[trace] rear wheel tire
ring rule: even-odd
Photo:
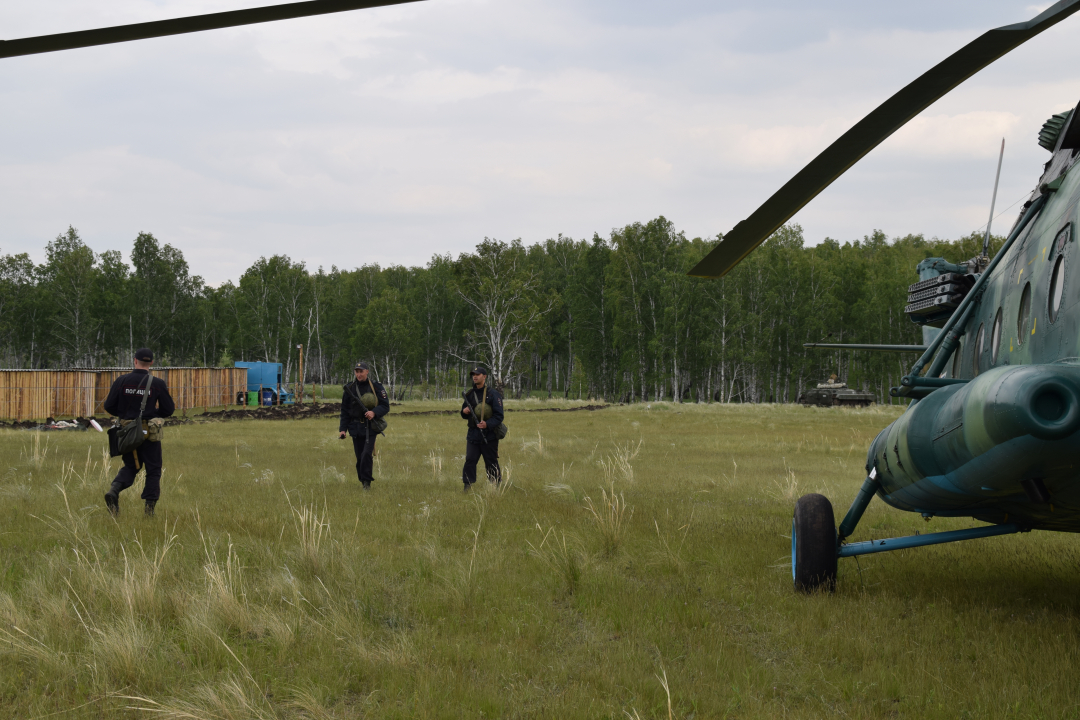
[[[810,592],[820,589],[834,591],[837,571],[837,537],[833,509],[830,501],[821,494],[808,494],[798,500],[795,507],[792,529],[792,564],[794,587],[802,592]]]

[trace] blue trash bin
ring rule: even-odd
[[[274,391],[269,388],[264,388],[262,392],[262,405],[267,406],[272,406],[274,403]]]

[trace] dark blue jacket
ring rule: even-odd
[[[104,404],[105,412],[124,420],[133,420],[138,416],[143,397],[148,371],[137,369],[116,379],[112,385]],[[154,377],[151,382],[146,408],[142,415],[143,419],[173,416],[175,405],[169,393],[166,383],[160,378]]]
[[[487,420],[487,427],[482,430],[476,426],[476,419],[471,412],[467,415],[464,410],[470,406],[474,408],[478,407],[484,399],[484,389],[475,386],[467,392],[462,404],[461,417],[469,421],[469,427],[467,437],[468,442],[476,443],[491,442],[498,442],[495,432],[495,428],[504,421],[503,399],[499,391],[489,384],[487,388],[486,402],[493,408],[493,416]]]
[[[339,433],[350,429],[350,424],[354,433],[358,430],[363,434],[363,425],[367,422],[364,416],[368,410],[359,399],[366,393],[370,393],[373,386],[378,403],[373,410],[375,417],[381,417],[388,413],[390,408],[387,394],[382,384],[370,379],[371,387],[368,379],[359,384],[355,379],[343,386],[343,392],[339,425]]]

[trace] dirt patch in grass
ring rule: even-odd
[[[261,407],[248,409],[225,410],[205,413],[197,417],[207,420],[230,420],[245,419],[268,420],[288,420],[337,415],[341,412],[341,403],[322,403],[324,404]],[[603,404],[595,404],[577,407],[563,408],[556,407],[546,408],[515,409],[507,408],[506,413],[560,412],[589,411],[600,410],[610,406]],[[456,415],[460,412],[456,409],[439,410],[391,412],[394,417],[413,416]]]

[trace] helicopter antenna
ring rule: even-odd
[[[988,254],[991,232],[991,226],[994,215],[994,211],[998,189],[1001,169],[1005,145],[1005,140],[1003,137],[1000,151],[991,206],[990,213],[981,254],[981,257],[986,258]]]

